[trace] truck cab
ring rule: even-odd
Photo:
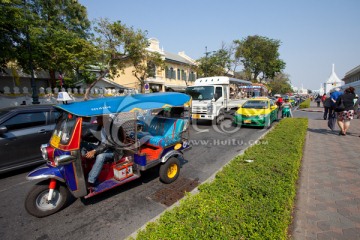
[[[250,85],[251,82],[243,80],[232,78],[220,76],[200,78],[195,81],[194,85],[186,88],[186,93],[192,97],[192,119],[197,120],[206,120],[215,121],[217,125],[225,118],[225,114],[241,105],[245,100],[241,95],[240,89],[239,85]]]

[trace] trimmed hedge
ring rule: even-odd
[[[288,239],[287,231],[291,221],[291,217],[296,191],[296,183],[300,166],[308,123],[308,119],[294,118],[286,118],[278,124],[262,139],[256,144],[246,150],[244,154],[235,158],[219,172],[213,182],[200,185],[198,194],[187,194],[187,197],[181,200],[179,205],[163,214],[157,221],[148,223],[145,230],[139,231],[137,239],[253,239]],[[249,159],[254,161],[247,163]]]
[[[299,107],[301,109],[305,108],[309,108],[310,106],[310,98],[307,99],[300,104]]]

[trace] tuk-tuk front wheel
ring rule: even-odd
[[[54,190],[51,202],[48,201],[49,185],[49,181],[44,181],[38,183],[31,189],[26,198],[25,203],[25,208],[28,213],[36,217],[40,218],[48,216],[57,212],[65,206],[69,199],[71,194],[68,190],[64,185],[57,182],[57,186]]]
[[[160,173],[159,173],[161,181],[168,184],[173,182],[178,178],[180,171],[180,162],[176,157],[172,157],[165,162],[165,163],[160,166]]]

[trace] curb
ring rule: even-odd
[[[297,109],[298,111],[311,112],[321,112],[322,114],[323,110],[314,109],[314,110],[307,108],[303,109]]]

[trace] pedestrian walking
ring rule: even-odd
[[[278,116],[277,116],[279,119],[279,114],[281,115],[282,110],[283,98],[282,99],[281,95],[276,94],[275,97],[276,97],[276,101],[275,103],[278,107]]]
[[[343,104],[344,110],[340,111],[339,109],[337,112],[337,122],[340,129],[339,135],[341,135],[345,136],[350,126],[350,121],[353,119],[354,115],[354,107],[355,89],[352,87],[348,87],[350,88],[345,89],[344,94],[340,95],[337,100],[336,103],[336,109]]]
[[[325,121],[326,120],[330,117],[332,113],[331,106],[331,99],[329,95],[328,98],[327,96],[323,103],[324,109],[324,113],[323,117]]]
[[[323,103],[324,106],[324,103],[327,97],[327,96],[325,92],[321,98],[321,102]]]
[[[320,95],[317,95],[316,99],[315,97],[315,102],[317,103],[317,107],[320,107],[321,99]]]

